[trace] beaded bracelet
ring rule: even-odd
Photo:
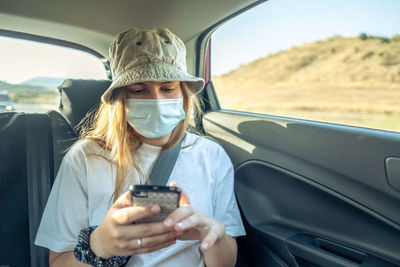
[[[82,229],[79,234],[78,238],[78,242],[74,249],[74,254],[77,260],[83,263],[89,264],[89,265],[97,267],[117,267],[122,266],[127,263],[130,257],[124,256],[115,256],[109,259],[104,259],[95,255],[90,248],[90,235],[98,226],[89,226],[89,227]]]

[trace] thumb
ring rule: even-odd
[[[188,195],[184,189],[176,184],[177,183],[173,181],[169,183],[169,186],[176,187],[180,188],[181,190],[181,195],[179,203],[179,206],[183,206],[190,205],[190,200]]]
[[[118,209],[124,208],[132,206],[131,197],[130,191],[127,191],[120,196],[118,198],[114,203],[111,208]]]

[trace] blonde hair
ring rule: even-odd
[[[117,166],[114,192],[112,196],[114,202],[122,193],[128,173],[134,168],[139,174],[140,183],[143,184],[147,182],[142,172],[138,163],[137,150],[142,143],[133,132],[133,128],[129,124],[126,117],[125,102],[127,91],[124,87],[114,90],[109,103],[101,103],[99,109],[94,115],[93,119],[85,121],[80,134],[79,140],[86,139],[94,140],[97,144],[105,150],[110,152],[110,158],[106,159]],[[201,112],[201,105],[199,100],[196,95],[191,92],[185,82],[180,82],[181,89],[183,97],[183,106],[186,116],[184,120],[180,122],[172,132],[169,140],[161,149],[166,150],[172,147],[176,144],[185,136],[185,132],[189,126],[189,122],[193,120],[195,124],[198,122]]]

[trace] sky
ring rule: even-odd
[[[258,58],[297,46],[338,35],[345,37],[357,36],[364,32],[370,35],[389,37],[400,33],[400,0],[270,0],[249,10],[221,26],[212,36],[212,61],[211,70],[213,75],[220,75]]]
[[[270,0],[246,12],[222,25],[214,34],[212,38],[212,50],[211,70],[213,75],[220,75],[258,58],[293,47],[338,35],[345,37],[356,36],[363,32],[372,35],[389,37],[400,33],[400,0]],[[81,78],[93,78],[98,79],[107,78],[101,62],[93,56],[82,52],[49,45],[34,45],[33,42],[25,41],[11,42],[9,38],[0,37],[0,79],[13,83],[19,83],[37,76]]]
[[[0,37],[0,80],[12,83],[20,83],[35,77],[79,78],[84,79],[106,79],[107,75],[102,62],[95,56],[79,50],[52,45],[4,37]]]

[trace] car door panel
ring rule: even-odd
[[[220,142],[230,156],[235,167],[235,190],[242,214],[251,237],[259,240],[284,262],[291,266],[326,266],[333,264],[370,266],[371,262],[379,262],[383,265],[400,264],[400,194],[388,183],[387,172],[387,159],[400,157],[400,135],[396,133],[270,116],[230,111],[214,111],[206,114],[202,120],[205,133]],[[396,173],[396,168],[392,162],[389,174]],[[246,257],[249,247],[245,246],[241,252]],[[295,240],[311,240],[305,245]],[[239,240],[239,250],[242,244],[246,238]],[[298,236],[304,233],[311,236]],[[326,244],[333,244],[328,249]],[[259,253],[258,258],[265,257]]]

